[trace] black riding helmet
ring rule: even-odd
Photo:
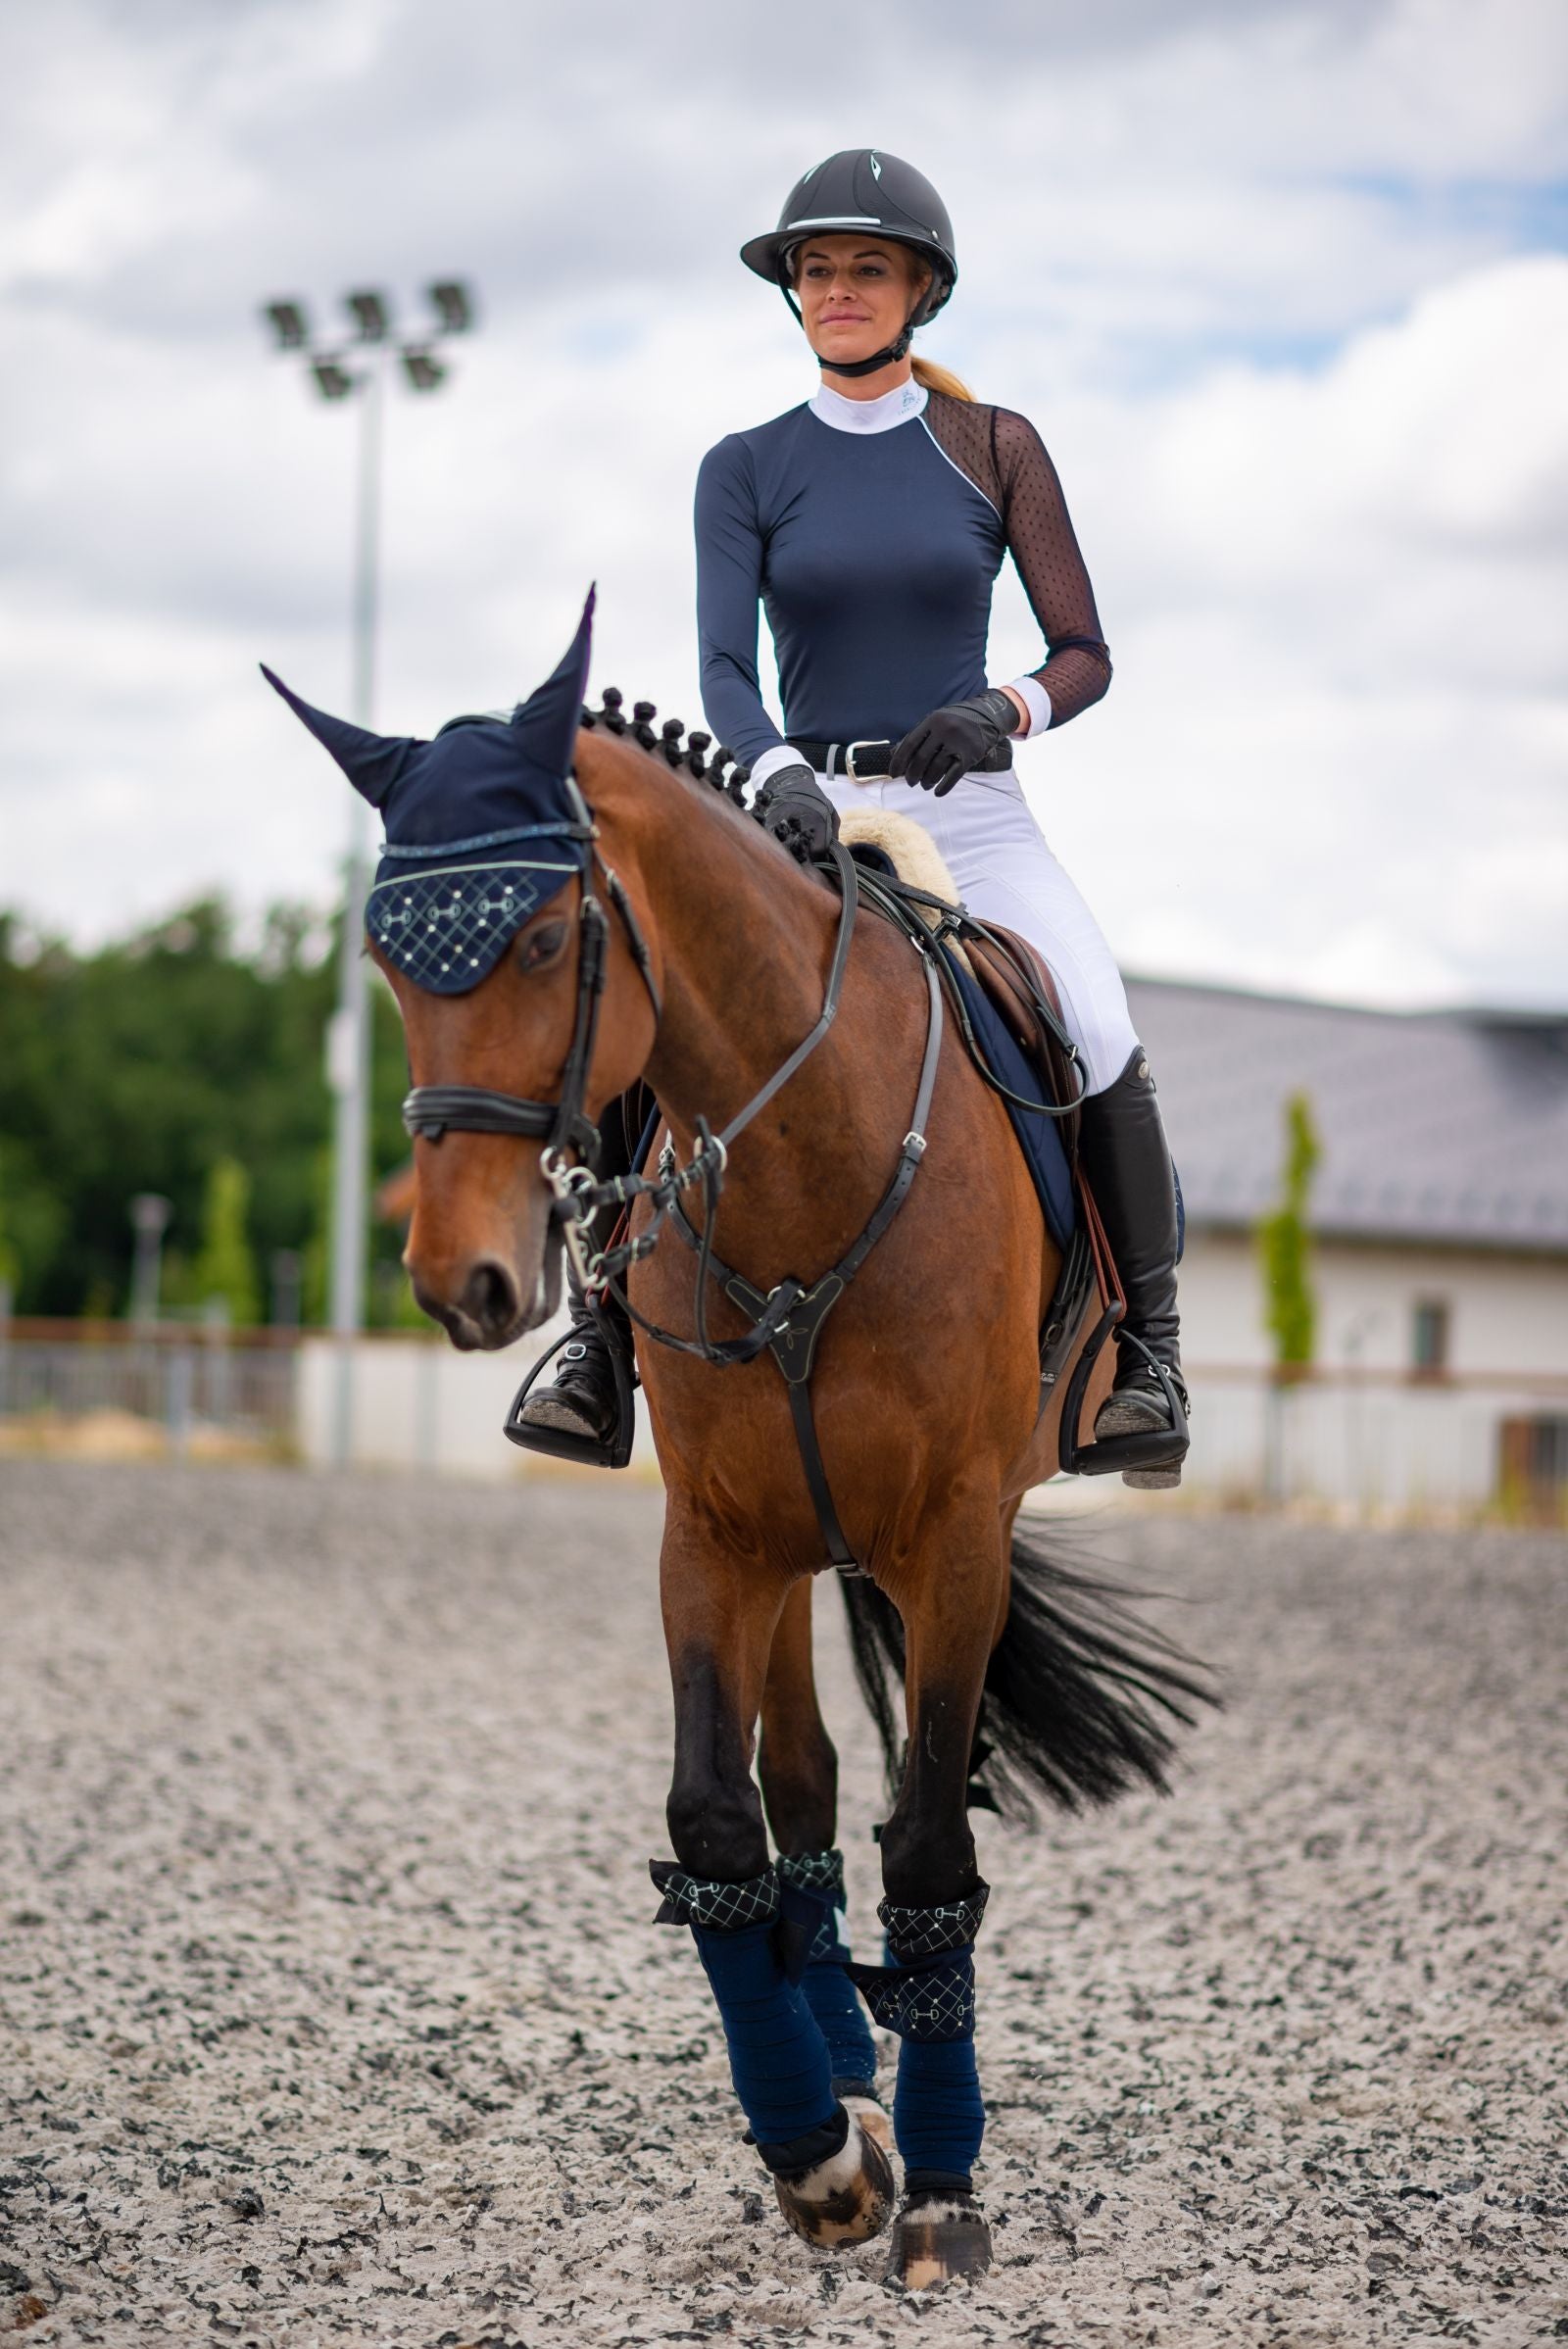
[[[791,281],[790,257],[813,229],[837,234],[863,227],[913,249],[932,264],[933,277],[893,345],[855,363],[820,362],[826,370],[850,377],[865,375],[905,356],[915,328],[935,315],[950,298],[957,273],[951,220],[939,194],[922,173],[899,158],[878,150],[840,151],[805,174],[788,196],[775,230],[750,239],[741,249],[741,260],[758,274],[778,284],[797,319],[804,322]]]

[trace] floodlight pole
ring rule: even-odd
[[[371,1053],[369,966],[364,954],[364,910],[369,877],[372,820],[368,805],[356,792],[352,797],[345,876],[337,1003],[328,1054],[334,1108],[329,1310],[336,1344],[330,1450],[334,1465],[347,1465],[353,1453],[354,1348],[364,1324],[369,1172],[369,1103]],[[372,345],[358,379],[359,436],[353,610],[353,717],[368,729],[373,722],[384,386],[384,348]]]
[[[368,805],[354,793],[346,856],[337,1002],[327,1032],[327,1076],[334,1102],[329,1300],[335,1356],[329,1449],[334,1465],[347,1465],[353,1450],[355,1346],[363,1326],[368,1247],[371,1053],[370,969],[364,953],[364,915],[371,863],[372,820]],[[449,369],[432,355],[432,343],[474,328],[472,290],[462,280],[447,278],[426,288],[435,320],[409,340],[398,334],[386,298],[372,287],[349,293],[344,302],[358,327],[354,342],[364,365],[345,367],[343,351],[316,345],[303,304],[289,297],[264,306],[278,350],[304,354],[321,396],[332,403],[356,396],[360,408],[353,598],[353,716],[358,725],[372,727],[378,609],[382,453],[387,367],[395,351],[416,394],[438,389]]]

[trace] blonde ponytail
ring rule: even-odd
[[[940,394],[956,400],[972,403],[975,396],[962,379],[950,369],[917,355],[912,362],[912,373],[914,381],[929,392]]]

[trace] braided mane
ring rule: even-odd
[[[693,729],[688,736],[680,718],[665,719],[657,735],[654,730],[657,707],[646,700],[634,703],[630,719],[625,715],[621,691],[607,686],[599,711],[583,706],[580,722],[589,731],[601,726],[613,735],[628,735],[644,749],[663,759],[672,770],[683,770],[709,783],[740,809],[750,813],[744,793],[752,771],[726,747],[719,746],[706,759],[713,738],[706,732]]]

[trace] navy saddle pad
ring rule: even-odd
[[[1058,1249],[1064,1249],[1073,1233],[1076,1219],[1074,1191],[1060,1133],[1060,1121],[1007,1102],[1008,1113],[1041,1202],[1047,1227]],[[1032,1101],[1042,1100],[1042,1079],[1032,1067],[960,954],[943,949],[964,1002],[970,1024],[982,1054],[995,1075],[1013,1092]]]

